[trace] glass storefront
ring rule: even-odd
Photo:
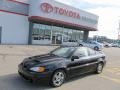
[[[81,40],[83,40],[83,31],[71,29],[60,27],[55,26],[51,26],[47,25],[39,24],[34,23],[32,33],[32,44],[70,44],[68,43],[74,44]]]

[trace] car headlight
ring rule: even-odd
[[[44,72],[45,71],[45,67],[33,67],[29,69],[32,71],[37,72]]]

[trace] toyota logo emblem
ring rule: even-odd
[[[49,13],[53,11],[53,9],[52,5],[51,5],[48,3],[42,3],[41,6],[42,11],[46,12],[44,13]]]

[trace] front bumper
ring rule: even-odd
[[[19,67],[18,71],[19,75],[23,77],[24,79],[28,81],[32,81],[37,82],[35,81],[44,82],[49,82],[50,78],[51,78],[52,72],[46,72],[42,73],[32,72],[28,70],[24,69],[22,65],[19,65],[18,69]]]

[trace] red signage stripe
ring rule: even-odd
[[[15,3],[17,3],[26,5],[30,5],[29,4],[18,1],[14,0],[7,0]]]
[[[27,14],[24,14],[13,12],[5,10],[0,10],[0,11],[10,13],[19,15],[28,16]]]

